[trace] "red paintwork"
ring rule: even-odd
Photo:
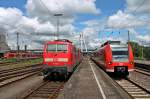
[[[126,62],[113,62],[112,57],[112,51],[110,45],[111,44],[108,44],[104,46],[97,51],[95,55],[96,55],[94,59],[98,64],[100,64],[103,69],[108,72],[114,72],[114,67],[117,66],[127,66],[128,68],[128,72],[131,71],[135,70],[134,69],[134,58],[131,46],[132,45],[128,44],[128,52],[129,56],[128,57],[128,61]],[[108,63],[111,62],[111,64]],[[132,65],[131,63],[132,61]]]
[[[129,53],[129,61],[132,62],[133,62],[132,66],[130,63],[129,67],[130,71],[132,69],[134,69],[134,61],[134,57],[131,45],[129,44],[131,43],[128,43]]]
[[[49,41],[44,44],[43,57],[43,64],[48,66],[49,67],[57,67],[55,68],[60,67],[66,67],[67,65],[67,72],[72,72],[74,67],[75,67],[78,62],[79,64],[79,62],[81,59],[81,53],[80,49],[77,49],[77,47],[75,52],[75,46],[71,43],[73,42],[68,41],[70,42],[66,41],[57,40],[55,41]],[[46,51],[48,43],[49,44],[67,44],[67,47],[68,51],[66,52],[48,52]],[[69,60],[66,62],[62,62],[58,61],[58,58],[66,58]],[[50,62],[47,62],[46,63],[45,58],[51,58],[54,60]]]

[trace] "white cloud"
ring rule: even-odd
[[[42,47],[41,45],[37,43],[39,39],[39,41],[50,40],[56,38],[52,35],[55,33],[56,33],[56,20],[57,18],[53,15],[56,13],[63,13],[63,15],[64,16],[60,17],[60,38],[68,38],[72,40],[78,36],[78,34],[74,33],[75,31],[75,27],[73,26],[73,22],[74,24],[76,14],[86,14],[84,13],[91,14],[99,14],[100,12],[100,10],[96,8],[95,0],[58,0],[60,1],[54,0],[42,0],[42,2],[39,0],[28,0],[26,6],[28,16],[24,16],[21,10],[20,10],[16,8],[6,8],[0,7],[0,28],[1,28],[0,32],[3,33],[8,33],[7,41],[11,48],[15,49],[16,43],[16,32],[19,32],[20,38],[20,44],[25,45],[23,44],[27,44],[29,47],[30,48]],[[45,6],[42,4],[43,2],[45,5]]]
[[[150,42],[150,35],[138,35],[137,38],[138,39],[141,41]]]
[[[150,12],[150,0],[126,0],[126,8],[123,10],[122,11],[120,10],[115,14],[109,17],[108,20],[108,26],[116,28],[137,28],[145,26],[144,27],[150,26],[149,22]]]
[[[52,33],[56,32],[56,21],[57,17],[53,15],[57,13],[61,13],[64,15],[59,18],[60,20],[60,34],[64,34],[65,33],[67,35],[71,35],[74,31],[75,33],[75,28],[72,24],[74,23],[75,19],[75,15],[78,14],[82,14],[86,13],[91,14],[99,14],[100,12],[100,10],[96,8],[95,1],[96,0],[58,0],[60,1],[54,0],[28,0],[27,5],[26,3],[27,12],[29,16],[34,18],[35,16],[39,21],[40,22],[48,22],[52,25],[53,29],[50,29]]]
[[[16,8],[4,8],[0,7],[0,22],[1,32],[5,32],[9,30],[13,30],[12,31],[16,28],[17,28],[18,24],[17,24],[20,19],[21,21],[22,16],[22,12]]]
[[[35,16],[39,21],[40,22],[49,22],[53,28],[49,29],[42,27],[42,29],[39,28],[35,31],[38,32],[42,32],[44,28],[45,31],[43,32],[49,32],[56,33],[56,19],[57,19],[54,15],[54,14],[59,13],[63,13],[63,16],[60,17],[60,34],[63,34],[58,36],[60,37],[58,38],[66,38],[72,40],[76,43],[78,42],[78,35],[77,33],[73,33],[75,32],[75,28],[72,24],[75,20],[75,15],[78,14],[82,14],[86,13],[91,14],[99,14],[100,12],[100,10],[96,8],[95,1],[96,0],[73,0],[75,1],[69,0],[63,0],[59,1],[53,0],[28,0],[26,7],[27,7],[27,11],[29,16],[34,18]],[[46,36],[42,38],[39,38],[39,42],[43,42],[41,41],[46,40]],[[54,37],[52,35],[51,37],[47,37],[50,39],[54,39]],[[49,30],[51,31],[48,31]]]
[[[69,16],[73,14],[80,13],[91,13],[95,14],[100,13],[100,10],[96,8],[95,1],[97,0],[58,0],[60,1],[54,0],[28,0],[26,7],[27,7],[28,13],[29,15],[34,16],[39,16],[39,13],[42,17],[43,14],[47,16],[44,17],[43,15],[43,18],[47,17],[52,15],[52,16],[56,13],[63,13],[65,15],[69,15]],[[49,12],[48,10],[49,8]]]
[[[96,0],[58,0],[60,1],[56,0],[28,0],[27,5],[26,3],[27,12],[29,16],[35,18],[33,17],[37,17],[40,22],[46,22],[48,21],[52,23],[50,24],[56,25],[56,21],[57,17],[55,16],[54,15],[54,14],[61,13],[64,15],[60,17],[60,25],[71,24],[74,22],[75,18],[74,16],[77,14],[82,14],[86,13],[91,14],[99,14],[100,12],[100,10],[96,8],[95,1]]]
[[[85,41],[88,48],[89,50],[90,48],[94,49],[98,47],[100,47],[100,45],[109,40],[118,40],[123,42],[121,43],[126,43],[127,41],[127,33],[121,31],[120,35],[118,32],[119,31],[118,29],[114,29],[107,27],[106,26],[107,19],[106,18],[99,20],[91,20],[81,23],[87,26],[81,31],[84,33],[85,37]],[[130,34],[135,35],[139,34],[132,28],[128,28],[129,31],[130,29]],[[110,35],[112,33],[110,32],[114,31],[112,35]],[[106,34],[110,33],[109,35],[108,35]],[[117,34],[117,35],[115,34],[116,32]]]
[[[17,23],[19,19],[23,18],[22,17],[22,13],[19,9],[15,8],[4,8],[0,7],[0,23],[9,24],[10,25],[14,25],[14,23]],[[6,22],[6,20],[7,20],[7,21]]]
[[[141,14],[146,13],[148,14],[150,11],[150,5],[149,7],[150,3],[150,0],[139,0],[141,1],[137,0],[126,0],[127,4],[127,9],[126,10],[127,12],[138,13],[143,13]]]
[[[128,28],[132,28],[146,26],[147,24],[147,23],[138,19],[134,16],[131,14],[129,14],[122,12],[120,9],[117,13],[109,17],[107,23],[108,27],[115,28],[121,28],[119,29]]]
[[[101,19],[103,20],[92,20],[86,21],[80,24],[86,25],[84,29],[82,31],[84,35],[85,39],[85,42],[88,48],[88,49],[92,49],[98,46],[102,41],[101,37],[99,35],[101,30],[103,30],[105,26],[105,19]]]
[[[142,1],[136,0],[126,0],[126,8],[124,10],[120,10],[116,13],[108,17],[107,25],[109,28],[118,29],[129,30],[131,35],[130,35],[132,40],[137,41],[142,40],[146,42],[149,42],[149,34],[144,32],[145,31],[149,31],[150,21],[149,23],[150,11],[150,1],[148,0],[140,0]],[[143,30],[139,32],[138,31],[138,30]],[[143,35],[141,34],[142,32],[143,34]]]

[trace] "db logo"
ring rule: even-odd
[[[122,66],[123,64],[124,63],[119,63],[119,66]]]
[[[58,63],[53,63],[53,65],[58,65]]]

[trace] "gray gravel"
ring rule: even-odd
[[[136,63],[145,64],[150,65],[150,61],[146,60],[135,60]]]
[[[102,94],[100,91],[99,87],[97,83],[89,63],[89,60],[85,58],[84,59],[72,76],[66,84],[63,90],[60,94],[57,99],[103,99]],[[122,88],[118,87],[118,84],[117,84],[110,78],[109,77],[106,73],[95,65],[95,63],[91,62],[93,69],[94,70],[96,75],[97,75],[97,79],[100,85],[101,86],[105,96],[106,96],[107,99],[131,99],[131,98],[127,93],[122,90]]]
[[[41,76],[36,75],[32,76],[17,82],[11,84],[3,87],[1,88],[0,89],[0,99],[21,99],[21,98],[25,93],[26,92],[30,91],[28,90],[32,88],[33,88],[39,84],[43,82],[42,77],[42,76]]]
[[[136,83],[150,91],[150,76],[145,75],[137,72],[135,71],[130,73],[131,75],[130,79],[136,82]]]

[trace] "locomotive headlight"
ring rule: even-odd
[[[112,61],[108,62],[109,65],[113,64],[112,63]]]
[[[53,58],[45,58],[45,62],[52,62],[53,60]]]
[[[131,60],[130,62],[131,66],[133,63]]]
[[[61,62],[68,62],[68,58],[58,58],[58,61]]]

